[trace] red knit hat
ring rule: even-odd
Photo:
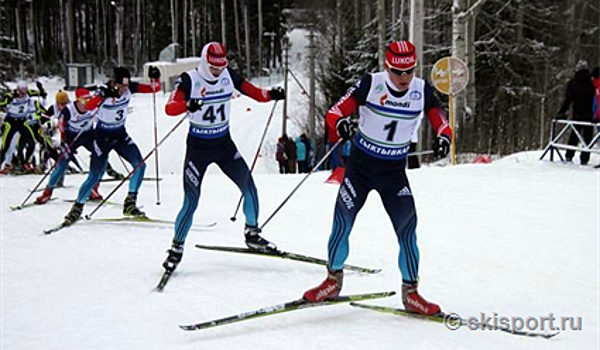
[[[219,68],[223,68],[227,67],[228,63],[226,55],[226,49],[224,45],[220,43],[216,42],[208,43],[208,49],[206,53],[206,57],[207,63],[211,66]]]
[[[407,70],[411,69],[415,67],[417,63],[417,59],[416,52],[414,45],[409,41],[393,41],[388,47],[386,53],[386,60],[385,62],[388,67],[400,70]]]

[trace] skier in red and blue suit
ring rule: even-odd
[[[326,117],[326,127],[345,140],[353,139],[353,144],[344,178],[340,187],[335,206],[333,225],[328,245],[328,276],[320,285],[305,292],[303,297],[311,303],[336,298],[341,291],[343,278],[343,266],[349,254],[349,237],[357,215],[363,206],[370,191],[375,190],[380,194],[385,209],[392,221],[400,248],[398,262],[402,277],[402,300],[407,310],[427,315],[437,314],[441,311],[439,306],[424,299],[418,292],[419,252],[416,239],[417,216],[413,197],[405,170],[406,160],[414,130],[417,126],[421,112],[425,112],[436,135],[433,149],[436,157],[443,158],[449,153],[452,131],[446,120],[445,114],[429,83],[413,75],[418,61],[414,45],[408,41],[397,41],[390,44],[386,52],[385,71],[366,75],[348,90],[347,94],[330,109]],[[357,133],[349,116],[357,110],[359,114]]]
[[[217,42],[210,42],[203,47],[199,67],[182,74],[178,80],[176,90],[171,96],[165,107],[166,115],[174,116],[187,112],[190,125],[187,139],[183,181],[184,201],[175,223],[175,233],[166,259],[162,265],[167,272],[173,272],[182,260],[184,244],[193,221],[193,217],[199,203],[203,178],[208,166],[214,162],[238,187],[244,197],[243,210],[246,221],[244,232],[246,245],[251,249],[262,251],[276,251],[276,245],[261,236],[258,224],[259,206],[257,190],[249,169],[230,136],[229,127],[231,100],[234,89],[259,102],[285,99],[285,92],[280,86],[269,90],[256,87],[228,66],[225,46]]]

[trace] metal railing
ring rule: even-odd
[[[594,147],[600,139],[600,130],[597,123],[579,121],[569,120],[553,120],[550,129],[550,140],[548,144],[545,148],[540,160],[544,159],[546,154],[550,153],[550,161],[554,161],[554,153],[556,152],[561,161],[565,160],[559,150],[570,150],[582,152],[587,152],[600,154],[600,148]],[[592,136],[591,141],[587,143],[581,133],[575,126],[589,126],[592,130]],[[570,131],[575,134],[581,146],[572,146],[567,143],[570,133]],[[559,124],[565,124],[557,134],[556,131],[559,127]]]

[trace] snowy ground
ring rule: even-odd
[[[479,316],[481,312],[509,317],[582,317],[582,331],[567,330],[551,340],[523,338],[492,331],[449,331],[441,324],[376,313],[343,305],[296,312],[198,332],[183,332],[178,325],[221,317],[298,298],[307,289],[323,280],[325,268],[302,263],[197,250],[193,245],[198,243],[242,246],[242,218],[233,224],[230,220],[239,196],[237,189],[214,165],[204,179],[202,196],[195,223],[218,222],[216,228],[190,232],[182,265],[163,293],[152,292],[162,272],[161,264],[172,237],[172,228],[135,225],[81,223],[50,236],[43,236],[42,230],[58,224],[71,205],[61,201],[12,213],[8,206],[18,204],[40,179],[36,176],[0,177],[1,299],[1,349],[284,349],[505,349],[597,349],[599,345],[600,171],[593,168],[538,161],[539,151],[513,155],[489,165],[433,166],[410,171],[409,175],[419,214],[418,240],[421,253],[421,294],[441,304],[444,310],[466,316]],[[327,173],[316,173],[305,184],[263,232],[282,249],[325,258],[337,187],[324,183]],[[344,293],[399,290],[395,236],[377,195],[371,194],[354,227],[349,263],[384,269],[379,275],[346,274]],[[187,128],[185,124],[160,148],[162,206],[155,205],[155,183],[145,182],[138,198],[149,216],[174,220],[182,201],[181,172]],[[301,175],[278,175],[273,151],[282,126],[280,103],[255,174],[261,202],[261,220],[265,219],[301,179]],[[250,163],[272,106],[240,97],[232,103],[232,134],[245,159]],[[152,96],[135,95],[128,123],[129,132],[145,154],[153,147]],[[164,116],[165,95],[157,95],[159,134],[164,135],[179,119]],[[84,176],[70,175],[65,183],[72,186],[55,192],[60,199],[73,199]],[[95,217],[114,217],[120,214],[117,208],[105,207]],[[372,303],[400,306],[398,296]],[[146,176],[154,176],[154,158],[150,159]],[[121,189],[113,199],[121,202],[127,193]],[[109,193],[114,183],[100,187],[103,194]],[[118,158],[111,161],[121,169]]]

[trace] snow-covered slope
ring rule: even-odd
[[[205,178],[200,206],[195,217],[196,224],[218,222],[215,228],[189,232],[183,263],[163,293],[154,292],[173,233],[167,226],[80,223],[47,237],[41,231],[60,222],[70,205],[62,200],[74,198],[84,176],[72,175],[66,178],[67,188],[55,191],[60,200],[13,213],[8,206],[20,203],[40,178],[36,176],[0,177],[1,321],[1,349],[287,349],[598,349],[599,341],[600,171],[585,167],[538,161],[539,151],[509,156],[490,165],[432,166],[408,172],[419,214],[418,239],[421,255],[421,293],[441,305],[444,310],[467,316],[530,317],[582,317],[582,331],[567,330],[551,340],[523,338],[492,331],[450,331],[440,324],[371,312],[344,305],[308,310],[192,333],[181,331],[177,325],[221,317],[298,298],[325,277],[325,268],[303,263],[198,250],[192,246],[198,243],[242,246],[243,214],[234,224],[229,220],[239,197],[238,189],[213,165]],[[286,250],[325,258],[337,187],[324,183],[328,173],[315,173],[264,230],[264,235]],[[371,194],[354,227],[349,263],[384,269],[379,275],[346,274],[344,293],[399,290],[399,272],[396,265],[398,249],[394,233],[377,194]],[[149,216],[174,220],[182,201],[181,169],[185,148],[186,123],[160,149],[161,188],[162,206],[155,206],[155,183],[145,182],[138,198]],[[278,174],[272,151],[282,126],[280,104],[254,175],[261,202],[261,218],[263,222],[302,177]],[[233,100],[232,134],[245,159],[250,163],[273,103],[260,104],[243,97]],[[150,95],[135,95],[128,123],[129,132],[145,154],[153,145],[153,107]],[[167,96],[157,95],[159,134],[164,135],[178,120],[164,115],[163,108]],[[105,207],[95,217],[119,217],[119,208]],[[400,306],[398,296],[375,303]],[[147,176],[154,175],[154,158],[149,159]],[[127,193],[121,189],[112,199],[121,201]],[[106,195],[113,187],[104,183],[100,191]],[[117,157],[112,163],[122,169]]]

